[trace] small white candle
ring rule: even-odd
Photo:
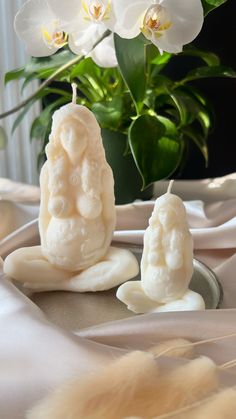
[[[170,192],[174,181],[171,181],[168,188],[167,193],[158,198],[155,203],[153,212],[149,221],[149,225],[144,234],[144,246],[141,264],[141,281],[122,285],[119,289],[117,295],[119,299],[127,304],[130,309],[137,312],[200,309],[204,309],[204,303],[201,296],[187,289],[193,273],[193,241],[188,226],[186,211],[182,200],[177,196]],[[138,297],[135,303],[135,295]]]
[[[149,222],[149,226],[145,232],[144,237],[144,249],[141,264],[141,275],[142,287],[146,295],[150,298],[161,303],[169,302],[179,298],[186,292],[193,273],[193,240],[189,231],[185,207],[181,199],[177,196],[171,193],[172,181],[167,192],[156,200],[153,212]]]

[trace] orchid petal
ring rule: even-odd
[[[184,45],[190,42],[197,36],[201,29],[203,22],[204,18],[203,13],[203,9],[200,0],[181,0],[181,2],[178,0],[162,0],[161,5],[168,10],[168,14],[170,18],[171,23],[171,27],[167,30],[161,31],[158,36],[152,38],[152,42],[161,50],[172,53],[177,53],[181,52]]]
[[[69,46],[72,51],[76,54],[81,55],[79,54],[87,55],[92,49],[94,44],[102,35],[105,31],[106,29],[103,25],[99,24],[90,24],[87,28],[87,29],[83,31],[75,32],[71,33],[69,37]]]
[[[153,37],[152,41],[154,45],[158,48],[160,53],[161,53],[162,55],[163,51],[176,54],[182,52],[183,46],[182,48],[182,44],[179,45],[168,42],[167,37],[163,37],[165,36],[156,39],[154,38]]]
[[[50,20],[50,18],[55,18],[55,14],[53,12],[50,8],[47,0],[27,0],[23,5],[18,12],[16,16],[16,20],[19,21],[21,17],[25,21],[20,23],[24,24],[23,23],[29,24],[28,22],[30,19],[30,22],[36,24],[40,21],[40,22],[44,22],[46,20]]]
[[[168,35],[168,39],[169,43],[174,43],[184,45],[192,41],[199,33],[202,27],[204,19],[202,4],[200,0],[181,0],[181,2],[178,0],[163,0],[162,5],[167,8],[169,12],[171,17],[172,25],[170,29],[165,33]]]
[[[47,0],[52,10],[58,18],[62,23],[63,30],[69,33],[76,32],[80,31],[81,32],[85,30],[91,22],[85,19],[83,15],[84,10],[83,9],[81,0],[70,0],[70,3],[60,0]]]
[[[58,18],[59,19],[64,22],[70,22],[72,21],[81,13],[82,9],[82,2],[79,0],[71,0],[67,1],[59,0],[48,0],[47,2],[51,9]]]
[[[50,9],[46,0],[28,0],[22,7],[17,14],[15,18],[14,26],[17,34],[20,39],[23,40],[26,45],[26,50],[30,55],[39,57],[43,56],[47,56],[51,55],[56,52],[58,48],[52,45],[47,45],[44,40],[42,34],[42,26],[50,26],[52,21],[55,21],[55,17],[54,13]]]
[[[125,0],[120,0],[118,1],[114,1],[114,10],[117,21],[115,28],[115,32],[120,36],[124,38],[134,38],[140,33],[140,29],[142,25],[142,19],[145,12],[152,2],[152,0],[132,0],[128,2]]]
[[[113,34],[110,35],[110,36],[106,38],[101,42],[99,44],[89,55],[97,65],[101,67],[108,68],[117,67],[118,63],[117,62],[117,58],[116,58],[114,42]]]
[[[116,18],[114,10],[114,7],[111,7],[109,15],[109,19],[103,20],[103,24],[105,25],[107,29],[112,30],[110,31],[114,32],[116,23]],[[115,3],[115,0],[114,1]],[[113,6],[113,3],[112,4]]]
[[[169,52],[174,53],[180,52],[185,44],[189,43],[197,36],[201,29],[204,17],[201,0],[131,0],[128,2],[125,0],[120,0],[114,3],[114,8],[117,20],[115,28],[115,32],[122,37],[127,38],[132,38],[138,35],[141,29],[147,38],[151,40],[159,49]]]
[[[26,43],[26,51],[30,56],[35,57],[44,57],[53,55],[53,54],[59,49],[53,46],[47,46],[42,38],[37,36],[32,32],[33,33],[28,32],[27,37],[28,35],[31,40],[31,42]]]
[[[49,4],[52,9],[57,16],[65,23],[65,30],[69,33],[76,31],[84,31],[90,25],[96,24],[100,24],[104,25],[108,29],[113,30],[116,22],[114,13],[113,8],[113,2],[110,0],[101,0],[104,8],[107,12],[104,17],[97,21],[91,17],[91,14],[89,14],[89,7],[93,1],[89,0],[71,0],[69,4],[60,0],[49,0]]]
[[[113,4],[115,14],[117,18],[122,20],[123,16],[127,14],[127,11],[131,6],[132,8],[133,15],[129,16],[130,20],[130,26],[133,26],[138,18],[139,18],[140,12],[140,6],[141,8],[141,12],[146,10],[154,1],[150,0],[128,0],[130,1],[124,0],[114,0],[114,6]]]

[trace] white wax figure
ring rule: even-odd
[[[113,180],[111,169],[105,159],[104,150],[102,146],[99,127],[95,118],[89,110],[74,104],[70,104],[62,108],[54,114],[51,139],[46,149],[48,159],[41,171],[40,182],[42,191],[39,218],[39,225],[42,253],[54,266],[71,271],[79,271],[88,268],[105,256],[109,248],[115,225],[115,208],[114,203]]]
[[[71,103],[63,107],[54,114],[51,134],[49,143],[46,148],[47,160],[42,169],[40,177],[41,199],[39,218],[39,227],[41,242],[41,246],[18,249],[7,257],[4,264],[4,272],[12,278],[23,283],[28,288],[40,291],[58,289],[78,291],[98,291],[110,289],[136,276],[139,270],[137,261],[133,254],[127,250],[110,247],[112,237],[116,221],[114,195],[114,182],[111,169],[106,160],[101,137],[100,128],[94,116],[87,108]]]
[[[188,227],[186,211],[182,201],[178,196],[170,193],[172,182],[167,192],[156,200],[153,212],[149,221],[149,226],[145,232],[144,237],[144,248],[141,263],[141,281],[136,281],[128,282],[120,286],[117,292],[117,297],[128,306],[128,309],[137,313],[189,310],[201,310],[205,308],[204,301],[200,295],[188,289],[189,283],[193,273],[193,241]]]

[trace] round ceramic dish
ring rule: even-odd
[[[197,292],[202,295],[206,305],[206,309],[212,309],[219,308],[222,302],[223,298],[223,290],[221,285],[217,277],[213,271],[204,264],[198,260],[194,259],[194,273],[190,283],[190,289]]]
[[[48,319],[59,326],[69,330],[75,330],[92,326],[107,322],[113,321],[135,316],[135,314],[127,309],[125,305],[116,298],[116,288],[107,291],[92,293],[76,293],[60,291],[39,293],[31,295],[31,298],[42,310],[46,315]],[[201,294],[205,302],[207,309],[214,309],[219,307],[223,297],[222,289],[215,274],[204,264],[194,259],[194,273],[190,285],[191,289]],[[139,263],[142,255],[142,246],[133,245],[129,245],[122,243],[119,246],[129,248],[135,255]],[[135,278],[136,280],[140,279],[140,275]],[[118,243],[113,244],[118,245]]]

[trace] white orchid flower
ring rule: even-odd
[[[187,44],[193,40],[198,34],[202,27],[204,16],[201,0],[114,0],[114,9],[117,21],[115,28],[115,32],[123,38],[135,38],[141,31],[145,37],[153,42],[161,52],[164,51],[171,53],[177,53],[182,51],[183,45]]]
[[[22,7],[17,14],[15,20],[15,29],[20,39],[25,42],[27,51],[31,56],[39,57],[52,55],[59,49],[68,44],[71,50],[76,54],[90,55],[97,64],[104,67],[113,67],[117,65],[114,46],[113,36],[103,40],[93,51],[92,49],[94,44],[104,33],[108,29],[113,29],[115,23],[111,0],[28,0]]]
[[[19,37],[26,45],[26,50],[31,56],[40,57],[52,55],[66,44],[67,44],[68,36],[65,32],[65,20],[59,19],[50,6],[50,0],[28,0],[23,5],[16,15],[14,24],[16,32]]]
[[[113,9],[113,0],[79,0],[61,1],[59,4],[58,0],[50,0],[52,9],[59,18],[59,19],[63,19],[69,22],[68,31],[70,34],[69,45],[72,51],[77,54],[88,54],[91,50],[95,42],[104,34],[107,29],[113,30],[115,25],[115,19]]]
[[[76,33],[72,33],[69,39],[69,46],[72,51],[76,54],[83,54],[88,57],[91,57],[96,64],[101,67],[115,67],[118,65],[115,52],[114,39],[112,34],[105,38],[94,48],[93,47],[94,43],[104,34],[104,29],[103,25],[93,24],[83,31],[78,34]]]

